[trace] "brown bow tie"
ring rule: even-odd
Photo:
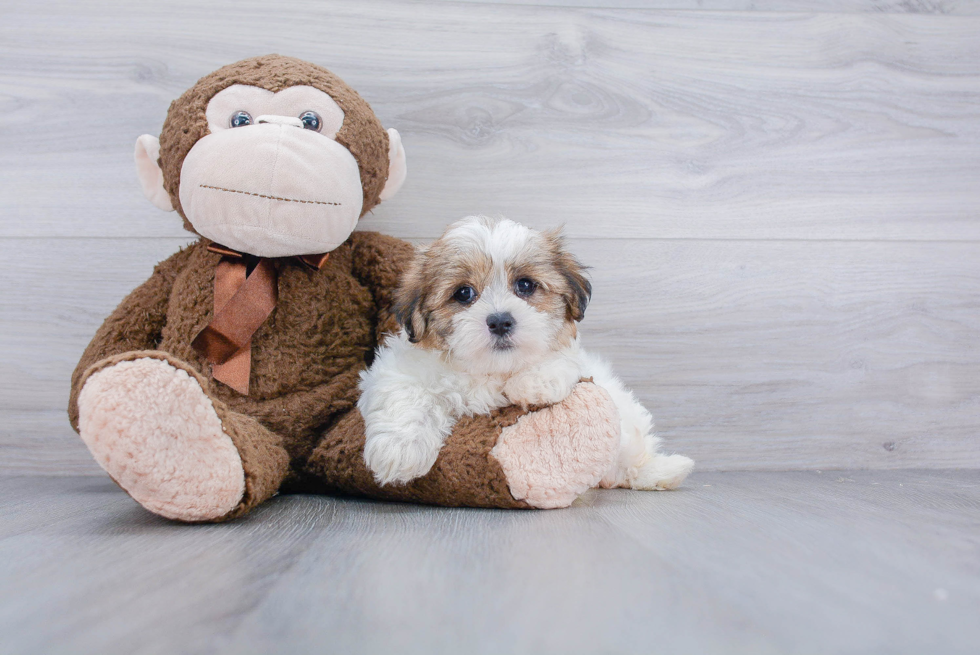
[[[200,331],[192,342],[192,347],[212,364],[212,377],[244,395],[248,395],[251,360],[251,336],[266,320],[276,306],[278,298],[278,262],[292,258],[311,270],[320,270],[327,260],[330,253],[273,259],[257,257],[252,271],[248,273],[248,263],[244,254],[212,242],[207,250],[223,255],[215,270],[214,317],[210,324]]]

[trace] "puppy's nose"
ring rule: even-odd
[[[489,331],[498,336],[502,337],[511,332],[515,324],[513,316],[508,312],[502,312],[489,315],[486,320]]]

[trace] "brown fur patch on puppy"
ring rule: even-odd
[[[592,291],[591,284],[585,275],[587,267],[582,264],[571,254],[565,249],[565,239],[559,228],[542,233],[547,242],[552,256],[552,264],[554,268],[565,280],[561,294],[567,306],[568,316],[571,321],[581,321],[584,317],[586,309],[591,299]]]
[[[423,303],[425,299],[425,285],[422,270],[424,262],[424,251],[417,250],[413,259],[404,273],[394,295],[394,301],[393,312],[398,322],[405,330],[411,343],[418,343],[425,338],[428,325],[427,317],[423,309]]]
[[[396,312],[411,341],[424,348],[445,349],[445,339],[452,328],[452,318],[456,313],[465,310],[465,306],[455,301],[452,295],[462,286],[472,286],[479,295],[490,281],[492,274],[492,263],[481,253],[469,250],[461,250],[445,239],[445,235],[427,248],[418,250],[415,258],[403,278],[396,294]]]
[[[533,242],[535,247],[526,251],[509,266],[509,276],[512,287],[522,278],[529,278],[537,283],[538,289],[525,301],[538,310],[556,316],[564,316],[565,323],[556,336],[556,344],[565,348],[577,335],[576,322],[581,321],[591,296],[591,286],[585,275],[586,267],[579,263],[566,249],[560,227],[535,235]]]

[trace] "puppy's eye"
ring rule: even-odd
[[[231,128],[246,126],[252,124],[252,117],[247,111],[238,111],[231,116],[229,122]]]
[[[533,280],[529,278],[521,278],[515,282],[515,290],[518,295],[526,297],[533,294],[537,287],[537,283]]]
[[[462,286],[455,291],[453,295],[454,300],[462,304],[468,304],[475,300],[477,295],[475,290],[469,286]]]
[[[322,125],[320,115],[313,111],[307,111],[302,114],[299,117],[303,124],[303,128],[319,132]]]

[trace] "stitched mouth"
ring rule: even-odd
[[[244,191],[230,189],[208,185],[200,184],[200,188],[247,195],[262,198],[288,202],[295,202],[305,204],[312,204],[336,206],[341,206],[343,203],[335,202],[330,202],[313,200],[293,199],[274,196]]]

